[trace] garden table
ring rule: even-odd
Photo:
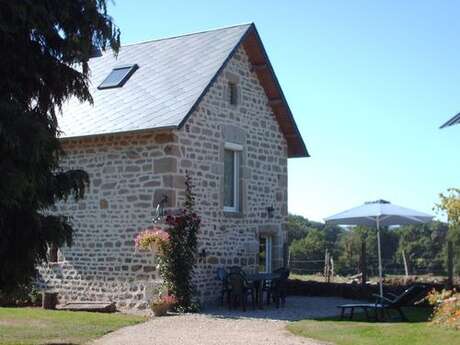
[[[263,307],[263,294],[262,290],[264,285],[264,282],[269,281],[280,278],[281,277],[280,273],[254,273],[250,274],[246,274],[246,279],[254,284],[254,286],[256,297],[256,302],[259,308],[262,309]]]

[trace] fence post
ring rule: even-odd
[[[406,251],[402,250],[402,254],[404,266],[405,272],[405,279],[406,283],[409,275],[409,272],[408,265],[406,257],[405,252]]]
[[[359,270],[361,274],[362,282],[362,286],[365,286],[367,279],[367,274],[366,251],[366,241],[364,240],[362,240],[361,245],[361,251],[359,263]]]
[[[334,279],[335,272],[334,267],[334,260],[332,256],[331,256],[330,260],[331,266],[331,270],[330,268],[331,274],[332,279]]]
[[[447,285],[448,289],[453,289],[453,245],[452,241],[448,241],[447,244],[447,264],[448,278]]]
[[[325,254],[325,258],[324,275],[327,283],[328,282],[329,284],[330,280],[330,264],[329,253],[327,249],[326,249]]]
[[[291,254],[290,247],[288,247],[288,254],[287,263],[287,267],[290,268],[291,266],[290,267],[291,258]]]

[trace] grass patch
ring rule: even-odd
[[[296,274],[292,273],[289,275],[289,279],[293,280],[297,279],[298,280],[305,281],[326,282],[326,281],[323,275],[319,274],[308,274],[310,275],[304,274]],[[335,276],[331,278],[330,282],[335,283],[345,283],[351,280],[347,277],[337,276]]]
[[[431,311],[429,308],[407,308],[403,310],[411,322],[366,322],[363,314],[356,314],[354,320],[350,321],[337,318],[329,318],[313,320],[305,320],[292,323],[287,327],[291,332],[297,335],[332,343],[339,345],[435,345],[450,345],[457,344],[460,336],[460,332],[439,327],[428,322]]]
[[[50,344],[81,344],[122,327],[135,324],[144,321],[144,317],[120,314],[110,314],[81,312],[59,311],[45,310],[38,308],[0,308],[0,345],[27,345]]]

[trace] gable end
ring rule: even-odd
[[[310,157],[309,153],[298,129],[291,111],[280,86],[256,28],[254,24],[251,24],[238,43],[232,50],[219,69],[179,125],[178,128],[182,127],[198,105],[211,86],[233,56],[241,44],[246,52],[252,65],[252,69],[256,74],[269,100],[267,105],[270,105],[282,132],[287,142],[288,148],[288,158],[303,157]]]

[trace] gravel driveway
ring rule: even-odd
[[[284,329],[288,322],[303,319],[337,315],[337,304],[348,303],[353,301],[338,298],[320,297],[289,297],[285,308],[278,309],[271,307],[262,310],[232,311],[222,308],[212,308],[204,310],[201,314],[189,314],[154,318],[142,324],[123,328],[107,335],[93,342],[94,345],[125,345],[129,344],[138,345],[295,345],[300,344],[317,345],[321,343],[292,335]]]

